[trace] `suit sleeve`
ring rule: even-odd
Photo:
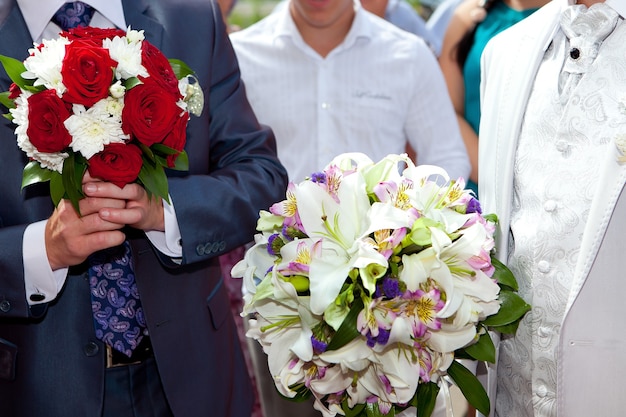
[[[177,216],[182,237],[183,265],[201,261],[224,253],[253,239],[259,210],[266,209],[274,202],[284,199],[287,179],[287,172],[277,158],[274,135],[270,129],[259,124],[247,100],[235,55],[221,18],[212,2],[204,2],[212,7],[213,31],[209,35],[207,62],[196,62],[199,78],[205,94],[205,107],[201,118],[192,117],[188,131],[187,150],[190,161],[190,175],[170,179],[170,192]]]

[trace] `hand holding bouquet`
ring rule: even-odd
[[[83,196],[81,184],[86,170],[95,178],[114,183],[120,187],[133,182],[141,183],[149,194],[168,199],[168,187],[165,168],[183,170],[188,169],[188,160],[184,149],[189,112],[199,115],[203,104],[202,91],[189,68],[181,61],[169,60],[153,45],[144,39],[143,31],[81,27],[62,33],[58,39],[44,40],[29,51],[29,57],[23,62],[0,55],[0,61],[13,82],[9,91],[0,95],[0,102],[9,108],[8,118],[16,124],[17,143],[30,159],[24,170],[22,187],[41,181],[49,181],[51,195],[55,205],[63,198],[69,199],[77,210],[79,201]]]
[[[419,417],[430,416],[445,375],[456,383],[472,405],[487,415],[490,403],[480,382],[456,360],[462,358],[494,361],[496,352],[487,330],[512,332],[529,307],[515,292],[518,285],[508,269],[491,257],[496,216],[483,216],[478,201],[465,189],[463,180],[450,181],[445,171],[435,166],[415,166],[406,155],[391,155],[376,164],[363,154],[339,155],[325,170],[300,183],[289,185],[286,199],[261,212],[255,244],[233,269],[233,276],[243,277],[247,295],[243,315],[253,314],[248,335],[258,340],[268,355],[269,367],[279,393],[296,400],[313,395],[316,408],[325,416],[392,416],[414,406]]]

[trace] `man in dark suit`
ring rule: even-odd
[[[0,354],[0,415],[13,417],[120,416],[132,415],[189,417],[208,416],[249,416],[253,397],[220,271],[218,256],[252,239],[259,210],[285,197],[286,172],[277,159],[273,134],[259,125],[246,100],[237,65],[218,8],[209,0],[108,0],[87,2],[97,10],[91,24],[144,30],[146,38],[169,57],[181,59],[195,70],[207,102],[201,117],[191,118],[187,131],[188,172],[169,173],[169,191],[179,233],[180,257],[159,251],[145,232],[168,234],[162,201],[150,202],[143,189],[134,183],[122,189],[100,182],[81,202],[81,219],[68,203],[53,207],[46,182],[20,189],[22,170],[28,160],[16,143],[13,125],[3,117],[0,122]],[[130,365],[122,361],[106,364],[106,346],[95,336],[85,258],[96,250],[120,244],[125,238],[131,242],[136,280],[147,323],[149,346]],[[30,10],[39,15],[60,6],[60,2],[0,0],[0,54],[24,60],[30,46],[54,27],[25,15]],[[50,276],[64,275],[44,291],[34,291],[28,283],[33,264],[40,270],[42,266],[32,254],[43,251]],[[11,80],[0,69],[0,90],[7,91]],[[118,398],[130,398],[132,412]]]

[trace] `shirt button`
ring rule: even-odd
[[[557,205],[555,201],[553,200],[547,200],[544,204],[544,210],[548,212],[553,212],[557,207]]]
[[[6,313],[11,309],[11,305],[9,301],[8,300],[4,300],[0,302],[0,311]]]
[[[328,109],[330,108],[330,104],[325,102],[321,104],[322,109]]]
[[[545,273],[549,272],[550,268],[550,265],[548,261],[543,260],[538,263],[538,269],[541,273]]]

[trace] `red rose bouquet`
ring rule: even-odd
[[[189,114],[200,115],[203,103],[202,91],[188,66],[178,60],[169,60],[153,45],[144,39],[143,31],[93,28],[88,26],[61,33],[59,38],[45,41],[29,50],[29,57],[23,62],[1,55],[0,60],[13,83],[8,91],[0,94],[0,102],[10,110],[6,116],[16,124],[17,143],[30,159],[24,170],[22,187],[38,182],[49,181],[51,194],[54,204],[67,197],[77,209],[78,202],[83,196],[81,182],[86,170],[91,176],[122,186],[137,181],[151,194],[168,200],[168,186],[165,169],[187,170],[188,160],[184,148]]]

